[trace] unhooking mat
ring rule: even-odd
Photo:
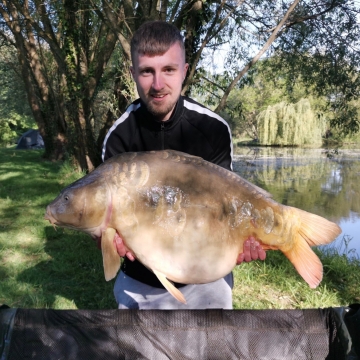
[[[160,360],[164,359],[217,360],[229,359],[264,360],[276,359],[313,360],[327,359],[342,360],[357,360],[360,353],[360,304],[355,304],[348,307],[298,310],[157,310],[67,310],[17,309],[3,307],[0,311],[0,360],[44,359],[48,360],[63,359],[69,360],[88,359],[153,359]]]

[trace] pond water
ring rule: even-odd
[[[275,200],[285,205],[293,206],[324,217],[338,224],[342,229],[342,233],[331,245],[341,253],[345,254],[350,258],[354,256],[359,258],[360,254],[360,149],[340,149],[336,152],[323,149],[316,149],[253,147],[235,147],[234,152],[234,171],[246,179],[270,192]]]

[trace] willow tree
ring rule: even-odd
[[[323,117],[325,116],[329,121],[328,134],[334,130],[330,125],[331,120],[334,116],[333,112],[327,109],[327,99],[323,96],[318,96],[314,86],[304,82],[301,75],[294,78],[294,75],[283,70],[279,65],[277,57],[271,57],[258,62],[251,71],[247,74],[246,81],[243,86],[232,91],[228,99],[226,113],[232,110],[232,116],[227,119],[232,130],[233,136],[241,136],[245,134],[254,140],[259,139],[257,118],[261,112],[276,104],[283,102],[289,104],[296,104],[302,99],[308,99],[311,106],[311,111]],[[311,135],[309,132],[309,142]],[[291,107],[287,104],[286,107]],[[291,87],[289,86],[290,81]]]
[[[263,145],[300,146],[307,145],[321,145],[323,137],[327,128],[327,121],[325,117],[314,112],[311,108],[309,100],[303,99],[295,104],[282,102],[272,106],[268,106],[268,108],[260,113],[258,117],[258,125],[259,143]]]

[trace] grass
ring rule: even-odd
[[[274,251],[268,251],[266,262],[254,262],[238,267],[234,270],[235,280],[235,287],[233,292],[234,308],[277,309],[319,308],[350,305],[348,304],[360,302],[360,290],[358,285],[360,281],[360,262],[358,258],[349,259],[335,250],[329,253],[321,252],[315,249],[323,264],[324,270],[324,279],[316,289],[310,289],[282,253]]]
[[[55,198],[61,189],[81,176],[67,163],[56,163],[43,160],[41,151],[25,151],[9,149],[0,149],[0,303],[13,307],[66,309],[93,309],[116,308],[112,290],[114,281],[106,282],[103,275],[101,254],[90,237],[79,232],[59,228],[55,231],[43,218],[46,205]],[[360,262],[358,258],[350,260],[334,251],[325,253],[317,251],[324,265],[324,280],[318,288],[313,290],[302,280],[287,259],[279,252],[269,251],[265,262],[254,262],[238,266],[234,271],[235,283],[233,294],[234,308],[261,309],[285,309],[342,306],[360,301]]]
[[[79,178],[82,174],[76,173],[69,164],[54,163],[42,160],[42,151],[25,151],[10,149],[0,149],[0,303],[13,307],[69,309],[84,308],[90,309],[103,308],[116,308],[116,303],[112,294],[113,284],[105,282],[103,274],[101,254],[90,237],[79,232],[59,228],[55,231],[48,222],[43,219],[46,205],[51,202],[63,187]]]

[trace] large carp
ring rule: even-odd
[[[124,153],[111,158],[84,177],[65,188],[55,200],[47,206],[45,218],[53,224],[83,231],[101,240],[105,276],[106,280],[113,279],[120,268],[120,258],[115,249],[114,239],[116,231],[138,260],[154,272],[166,289],[180,301],[185,302],[183,295],[169,280],[181,283],[191,284],[212,282],[226,275],[235,267],[238,254],[243,252],[243,243],[251,235],[257,238],[264,249],[282,250],[311,288],[315,288],[322,279],[322,264],[310,246],[326,244],[334,240],[342,231],[337,225],[321,217],[296,208],[282,205],[272,199],[270,194],[230,171],[199,158],[183,153],[169,150],[152,152]]]

